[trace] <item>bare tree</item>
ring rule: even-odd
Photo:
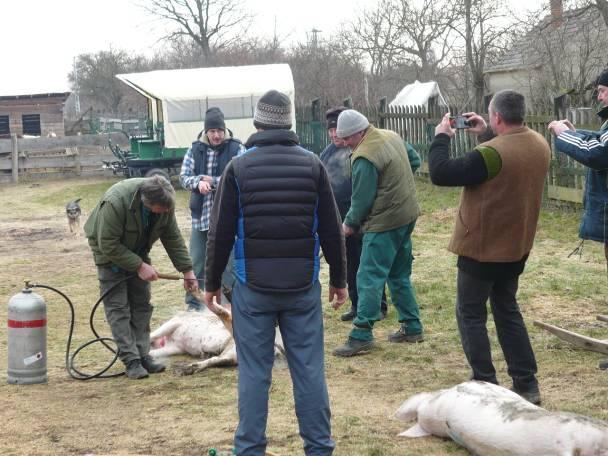
[[[449,26],[459,36],[464,44],[467,73],[467,91],[473,100],[473,108],[478,111],[482,111],[485,88],[484,72],[487,64],[502,51],[506,49],[510,37],[509,29],[511,25],[507,23],[509,19],[504,6],[504,2],[500,0],[458,0],[454,3],[458,9],[460,20]]]
[[[298,43],[288,53],[287,60],[292,69],[296,91],[296,100],[298,104],[308,104],[313,98],[320,98],[323,104],[335,104],[348,97],[352,97],[356,104],[362,104],[365,98],[364,89],[365,72],[362,64],[357,59],[352,59],[347,50],[343,46],[338,39],[323,40],[318,38],[307,43]]]
[[[608,26],[608,0],[595,0],[591,3],[595,4],[595,6],[600,13],[603,19],[604,23]]]
[[[133,97],[133,91],[116,78],[116,74],[137,71],[146,70],[146,64],[143,57],[129,55],[126,51],[111,49],[89,54],[82,54],[77,56],[75,64],[77,70],[67,75],[73,88],[78,84],[82,105],[95,106],[97,110],[117,117],[137,105],[137,96]],[[76,82],[76,73],[79,77]]]
[[[139,5],[153,16],[173,24],[174,28],[162,38],[171,41],[182,38],[192,39],[200,49],[206,62],[210,62],[217,51],[228,48],[238,42],[244,29],[246,29],[251,18],[251,16],[243,10],[243,0],[146,0]]]
[[[394,0],[391,6],[392,11],[385,11],[386,22],[393,23],[397,31],[397,39],[393,44],[397,50],[408,55],[403,57],[416,69],[418,79],[425,80],[436,79],[438,69],[449,65],[452,46],[452,40],[449,32],[456,19],[457,13],[448,0],[423,0],[417,9],[409,0]]]
[[[566,11],[557,20],[549,15],[539,23],[535,21],[528,34],[523,38],[528,44],[523,56],[525,65],[532,69],[529,73],[529,83],[532,101],[535,106],[547,109],[553,108],[553,97],[569,92],[569,102],[579,106],[588,106],[591,101],[588,86],[605,66],[606,60],[604,49],[608,46],[608,28],[592,5],[583,5],[582,7]]]

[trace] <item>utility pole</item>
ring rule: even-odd
[[[80,115],[81,109],[79,97],[80,88],[79,84],[78,71],[76,63],[76,57],[74,57],[73,60],[73,68],[75,84],[75,112],[77,116]]]
[[[312,48],[316,50],[318,45],[318,34],[321,33],[321,30],[314,28],[313,28],[310,33],[311,33],[310,40],[309,38],[310,45]]]

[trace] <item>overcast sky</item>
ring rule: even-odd
[[[145,52],[157,47],[158,24],[145,15],[133,0],[2,0],[1,11],[0,41],[2,45],[2,62],[0,66],[0,96],[7,95],[69,91],[67,75],[71,69],[74,57],[79,54],[106,50],[111,44],[114,48],[140,52]],[[322,36],[328,36],[338,28],[340,23],[354,18],[361,9],[375,5],[377,0],[245,0],[256,17],[252,34],[271,36],[276,22],[278,35],[288,41],[305,41],[307,32],[315,28],[321,31]],[[511,9],[516,9],[537,7],[549,0],[510,0]]]

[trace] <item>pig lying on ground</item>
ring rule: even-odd
[[[230,311],[226,310],[226,315],[221,319],[205,307],[202,312],[181,312],[152,332],[150,336],[152,349],[149,354],[155,358],[162,358],[179,354],[186,354],[202,358],[202,361],[192,363],[188,362],[174,364],[174,371],[180,375],[189,375],[216,366],[237,366],[237,356],[235,344],[231,334],[232,330]],[[283,344],[278,327],[275,342],[275,361],[285,359]]]
[[[510,455],[551,456],[593,456],[608,455],[608,423],[572,413],[551,412],[532,404],[508,389],[487,382],[469,381],[445,390],[416,394],[404,402],[395,414],[396,418],[406,421],[417,419],[417,423],[399,436],[420,437],[430,435],[451,438],[474,454],[486,456]]]

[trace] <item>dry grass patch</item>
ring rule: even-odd
[[[17,455],[97,454],[204,455],[210,447],[230,448],[237,421],[235,369],[213,369],[194,376],[178,377],[169,371],[137,382],[121,378],[83,382],[73,380],[65,373],[64,360],[69,313],[62,299],[47,290],[36,290],[48,303],[48,385],[15,386],[6,384],[6,356],[0,357],[0,396],[2,400],[0,438],[0,454]],[[413,236],[415,258],[413,276],[427,338],[424,343],[415,345],[388,344],[387,335],[398,327],[392,306],[387,319],[376,325],[377,348],[368,356],[345,359],[334,358],[328,353],[345,340],[351,325],[339,322],[339,313],[325,305],[326,370],[332,408],[336,455],[467,455],[453,442],[432,438],[405,440],[395,436],[409,426],[390,418],[401,402],[414,393],[448,387],[467,379],[469,373],[460,344],[454,316],[456,260],[446,249],[454,218],[459,190],[441,189],[419,181],[418,193],[423,211]],[[606,374],[596,368],[600,355],[575,349],[530,324],[535,318],[598,337],[608,334],[608,327],[594,320],[597,313],[606,313],[606,273],[602,245],[586,243],[582,258],[567,256],[577,244],[578,211],[543,211],[537,241],[520,286],[521,303],[539,363],[539,378],[546,408],[568,410],[607,420],[608,398],[605,394]],[[22,288],[25,278],[61,289],[72,299],[76,308],[76,330],[72,349],[93,338],[88,327],[89,311],[98,297],[98,285],[91,255],[84,236],[70,236],[63,208],[69,200],[82,196],[83,223],[104,190],[116,179],[86,179],[0,187],[0,292],[5,303]],[[288,369],[274,369],[268,427],[269,449],[283,456],[302,454]],[[184,308],[181,284],[168,280],[153,283],[154,328]],[[85,372],[95,372],[112,357],[99,345],[85,350],[76,363]],[[186,239],[190,231],[187,192],[178,191],[178,221]],[[488,324],[500,381],[509,385],[505,363],[497,343],[494,327]],[[160,271],[171,272],[172,267],[161,245],[152,250],[152,259]],[[109,335],[101,308],[94,321],[101,335]],[[0,351],[6,354],[6,325],[0,325]],[[6,321],[6,306],[0,306],[0,320]],[[326,285],[327,271],[323,270],[322,282]]]

